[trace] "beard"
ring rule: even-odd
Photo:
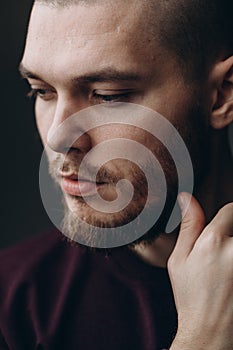
[[[165,229],[175,203],[177,195],[177,175],[174,163],[168,153],[168,151],[165,157],[165,152],[162,148],[157,147],[156,152],[165,171],[168,190],[165,205],[159,218],[152,227],[148,231],[148,224],[155,216],[156,211],[158,211],[158,199],[162,196],[159,176],[154,172],[149,159],[144,160],[146,170],[146,174],[138,167],[125,160],[115,160],[103,166],[97,171],[92,164],[88,164],[82,165],[82,178],[90,178],[91,174],[96,173],[96,182],[107,182],[114,188],[119,181],[127,177],[133,186],[134,191],[132,199],[128,205],[123,209],[115,213],[102,213],[91,208],[83,197],[77,197],[65,194],[63,198],[64,216],[61,229],[70,241],[75,241],[91,247],[102,246],[111,246],[110,237],[115,237],[114,242],[115,246],[120,246],[122,242],[127,234],[129,241],[135,244],[143,242],[149,243],[158,237]],[[64,155],[58,155],[56,159],[49,164],[49,168],[50,174],[55,182],[60,186],[61,182],[61,174],[78,173],[77,166],[81,161],[75,151],[70,151],[65,158]],[[152,194],[150,192],[150,201],[147,203],[148,195],[148,177],[153,180],[151,186],[154,190]],[[129,169],[126,177],[123,169]],[[141,216],[142,211],[144,211],[143,220]],[[124,230],[127,224],[127,232]],[[72,207],[77,209],[72,210]]]
[[[130,236],[130,244],[151,243],[164,232],[175,204],[178,192],[178,178],[175,164],[171,156],[164,146],[156,139],[156,147],[152,151],[159,161],[165,175],[167,187],[166,199],[161,214],[153,226],[148,229],[147,224],[156,213],[158,204],[158,198],[162,197],[160,190],[160,179],[154,171],[152,167],[149,159],[144,159],[146,166],[146,177],[141,169],[134,165],[129,166],[128,161],[117,162],[117,160],[103,166],[97,170],[94,164],[86,163],[82,171],[81,178],[90,178],[92,174],[97,174],[96,183],[106,182],[113,187],[121,180],[125,178],[125,173],[121,169],[130,169],[127,174],[128,178],[132,184],[134,189],[134,193],[131,201],[124,209],[114,213],[102,213],[91,208],[82,196],[78,197],[65,194],[63,199],[64,211],[64,216],[62,224],[62,231],[69,240],[77,242],[90,247],[102,246],[111,247],[106,230],[110,236],[114,236],[117,228],[117,233],[116,242],[122,242],[126,234]],[[187,122],[182,129],[179,125],[175,125],[183,139],[189,151],[193,163],[194,173],[196,173],[196,181],[194,188],[202,182],[208,163],[206,155],[208,151],[208,139],[206,135],[205,114],[199,105],[194,108],[191,108],[187,114]],[[80,153],[72,149],[65,155],[59,154],[55,160],[49,164],[50,173],[54,181],[60,186],[61,182],[61,171],[63,174],[78,173],[78,168],[77,164],[81,164]],[[154,191],[149,203],[147,202],[148,190],[148,183],[147,181],[148,173],[153,182]],[[142,221],[140,215],[143,210],[146,206],[146,211]],[[77,210],[72,210],[72,206],[78,208]],[[181,191],[186,191],[185,186]],[[127,224],[127,232],[124,230]],[[200,153],[200,144],[202,147]]]
[[[163,212],[152,228],[148,230],[146,223],[147,221],[144,215],[144,220],[140,220],[140,213],[135,205],[136,210],[132,212],[133,207],[131,206],[129,210],[125,210],[117,219],[109,219],[106,221],[96,219],[92,216],[87,227],[81,219],[69,209],[65,200],[63,200],[64,210],[64,216],[61,227],[62,231],[70,242],[85,242],[82,244],[91,247],[103,246],[107,247],[111,247],[111,242],[106,235],[105,229],[108,228],[108,235],[113,236],[116,234],[115,229],[117,226],[117,237],[115,240],[115,247],[123,245],[116,242],[123,242],[125,238],[125,230],[123,229],[124,225],[128,225],[128,230],[130,230],[130,223],[134,220],[136,220],[136,230],[134,225],[132,225],[130,235],[127,233],[130,238],[131,243],[128,243],[129,246],[134,246],[138,244],[150,244],[164,232],[176,200],[177,195],[175,192],[172,196],[170,193],[169,201],[167,198]],[[147,208],[146,215],[148,218],[148,222],[154,215],[155,210],[154,210],[153,206]],[[139,237],[137,236],[142,232],[147,232]]]

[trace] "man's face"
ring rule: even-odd
[[[197,95],[195,86],[185,85],[175,56],[161,48],[154,37],[147,31],[146,17],[140,1],[115,2],[105,1],[98,5],[94,4],[87,6],[77,4],[67,8],[51,7],[40,4],[34,5],[25,52],[22,63],[30,84],[37,94],[35,109],[38,128],[44,145],[48,143],[48,134],[52,134],[60,124],[72,115],[86,108],[100,103],[123,102],[130,102],[151,108],[166,117],[179,131],[185,140],[194,159],[200,148],[198,141],[189,140],[190,136],[201,137],[206,130],[199,131],[199,125],[205,124],[200,121],[202,116],[198,115],[201,92]],[[74,220],[74,216],[70,215],[71,211],[77,216],[88,222],[107,227],[123,224],[139,214],[146,202],[147,184],[142,172],[131,161],[116,159],[108,162],[101,168],[97,185],[99,194],[108,202],[116,199],[116,183],[121,179],[127,179],[135,186],[135,194],[131,203],[125,210],[112,214],[107,214],[90,208],[85,202],[85,195],[91,198],[94,184],[88,182],[88,175],[84,174],[82,180],[78,182],[76,175],[80,164],[85,155],[95,146],[107,140],[118,138],[134,140],[152,151],[160,162],[168,182],[168,199],[174,200],[176,192],[176,173],[165,148],[153,137],[139,128],[114,124],[95,128],[85,134],[73,144],[71,150],[66,154],[66,146],[63,139],[53,147],[57,154],[49,156],[51,173],[56,181],[61,185],[66,203],[68,220]],[[160,194],[155,182],[154,204],[160,201]],[[95,164],[87,164],[87,174],[93,170]]]

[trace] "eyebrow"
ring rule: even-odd
[[[81,84],[93,83],[98,82],[109,82],[130,81],[141,81],[146,78],[145,77],[136,73],[132,72],[124,72],[116,69],[110,68],[106,68],[96,72],[91,72],[87,74],[80,76],[76,78],[72,78],[72,81]],[[44,80],[41,78],[36,74],[32,72],[28,69],[21,63],[19,66],[19,71],[22,77],[26,79],[31,79],[40,80]]]
[[[18,68],[20,74],[22,78],[26,79],[29,78],[38,80],[42,80],[41,78],[29,70],[21,63],[20,64]]]

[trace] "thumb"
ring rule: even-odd
[[[203,210],[200,205],[194,197],[190,194],[186,192],[179,193],[178,200],[182,214],[182,220],[177,242],[174,251],[175,254],[177,252],[178,256],[188,256],[192,250],[195,243],[198,238],[203,230],[205,226],[205,216]]]

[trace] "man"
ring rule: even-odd
[[[81,180],[76,178],[76,167],[94,147],[102,142],[118,138],[135,140],[152,151],[160,161],[168,183],[168,203],[176,192],[176,173],[165,147],[142,129],[119,125],[106,125],[89,130],[69,146],[62,133],[54,142],[52,136],[69,117],[99,103],[125,102],[140,105],[157,112],[173,125],[185,141],[193,163],[195,179],[194,196],[188,193],[181,193],[178,198],[183,217],[180,229],[168,235],[161,231],[168,221],[168,215],[163,216],[163,222],[131,245],[117,249],[96,251],[62,240],[59,232],[52,232],[1,253],[2,262],[0,291],[1,295],[0,323],[3,349],[153,349],[190,350],[194,349],[229,350],[233,348],[232,328],[233,324],[233,248],[232,243],[233,223],[232,184],[233,166],[227,138],[227,127],[233,122],[233,32],[231,16],[232,5],[225,1],[208,1],[204,4],[199,0],[153,1],[122,0],[110,1],[61,1],[37,0],[33,8],[24,56],[20,67],[22,75],[27,78],[36,99],[35,106],[37,125],[44,144],[49,144],[56,157],[48,153],[52,177],[61,185],[65,200],[66,211],[65,226],[70,233],[78,220],[104,227],[124,225],[137,209],[145,204],[145,179],[128,160],[116,159],[106,164],[95,185],[86,176]],[[84,200],[96,185],[102,197],[109,202],[116,200],[116,182],[124,177],[135,185],[136,193],[126,213],[107,215],[104,211],[91,209]],[[172,288],[166,270],[167,264]],[[205,213],[195,198],[200,201]]]

